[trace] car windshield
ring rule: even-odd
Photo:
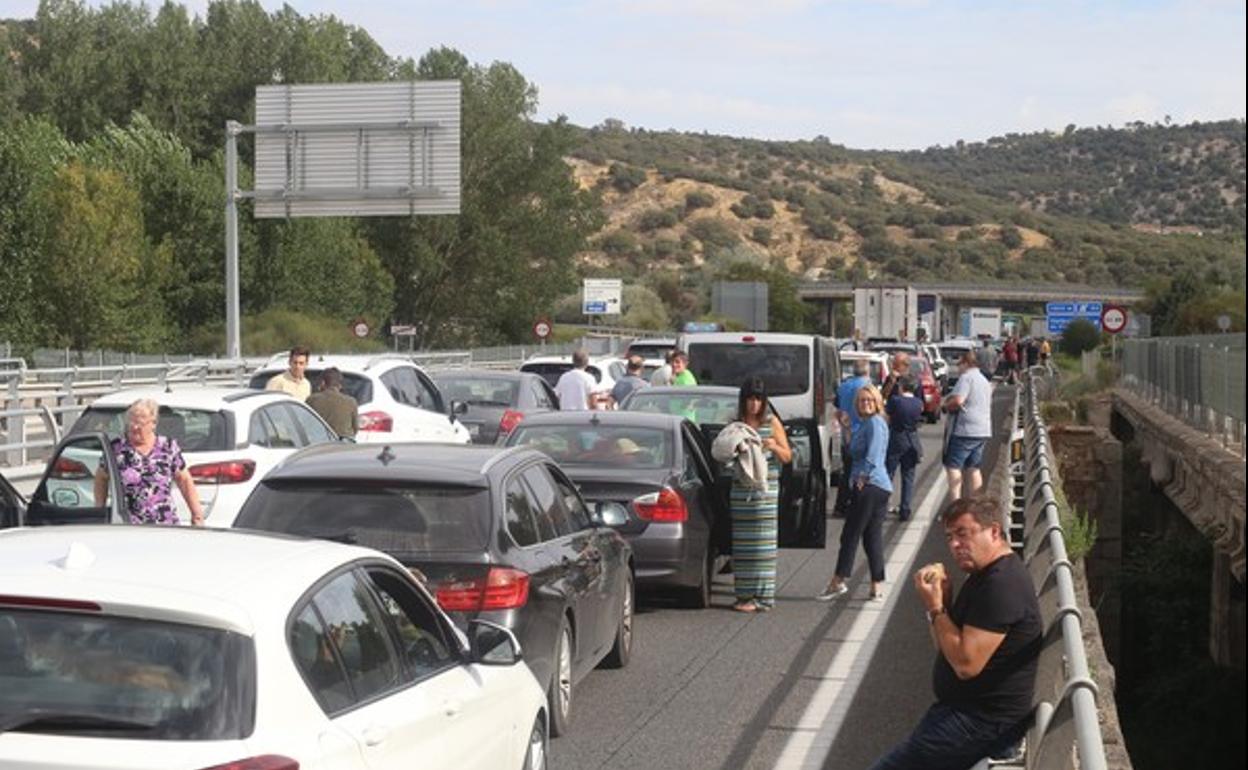
[[[365,404],[373,401],[373,390],[372,383],[367,377],[347,372],[341,372],[343,379],[342,392],[356,400],[357,404]],[[254,374],[249,381],[249,388],[259,390],[263,390],[270,379],[283,371],[270,369]],[[314,369],[310,368],[305,371],[305,375],[309,382],[313,393],[319,389],[321,375],[325,369],[320,368]]]
[[[952,363],[961,359],[963,355],[967,352],[968,348],[951,346],[947,347],[942,346],[940,349],[941,357],[947,361]]]
[[[693,343],[689,347],[690,366],[699,384],[739,387],[749,376],[760,376],[766,384],[769,395],[773,397],[803,394],[810,390],[810,347],[801,345],[740,343]]]
[[[629,346],[627,353],[628,356],[638,356],[644,359],[662,359],[666,356],[667,352],[674,348],[674,344],[653,344],[635,343]]]
[[[371,547],[394,555],[452,551],[475,551],[485,549],[489,537],[491,514],[489,491],[481,488],[430,484],[401,484],[385,481],[311,480],[264,481],[247,500],[237,518],[235,527],[334,540]]]
[[[252,733],[255,701],[255,657],[252,639],[224,630],[90,613],[0,608],[0,724],[13,731],[144,739],[199,741],[244,739]]]
[[[519,381],[506,379],[449,375],[438,375],[434,379],[446,401],[456,401],[479,406],[500,406],[504,407],[516,405],[519,393]]]
[[[577,466],[615,466],[650,469],[671,467],[673,452],[671,431],[663,428],[644,428],[631,426],[583,425],[522,425],[509,438],[508,444],[514,446],[528,446],[541,450],[562,465]]]
[[[200,452],[223,451],[229,449],[227,433],[227,419],[225,414],[217,411],[160,406],[156,434],[175,439],[184,452]],[[126,407],[114,407],[92,406],[83,413],[71,428],[69,435],[100,432],[115,438],[124,435],[126,428]]]
[[[694,389],[678,393],[666,392],[656,393],[644,389],[633,392],[619,408],[629,411],[668,414],[682,416],[698,425],[725,425],[735,420],[738,407],[738,397],[734,394],[703,394]]]
[[[868,360],[870,380],[877,386],[882,385],[884,378],[884,368],[879,361],[872,360]],[[842,358],[841,363],[841,377],[842,381],[854,377],[854,361]]]

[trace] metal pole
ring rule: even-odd
[[[238,174],[237,137],[242,127],[237,121],[227,121],[225,129],[226,136],[225,155],[225,235],[226,289],[225,293],[226,307],[226,358],[231,359],[241,359],[240,312],[239,293]]]

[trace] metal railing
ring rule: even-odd
[[[1013,525],[1021,516],[1022,528],[1021,556],[1035,583],[1044,630],[1033,699],[1035,716],[1022,760],[988,764],[998,767],[1024,767],[1028,770],[1105,770],[1108,766],[1098,718],[1098,688],[1090,674],[1082,633],[1082,615],[1075,589],[1074,566],[1068,557],[1055,489],[1059,479],[1047,429],[1042,418],[1034,377],[1044,373],[1038,366],[1027,379],[1024,395],[1015,407],[1015,430],[1011,447],[1011,500],[1009,516]],[[1012,535],[1019,530],[1011,525]]]
[[[1245,334],[1235,334],[1129,340],[1123,341],[1121,384],[1173,416],[1196,428],[1207,432],[1224,446],[1244,453],[1245,425]]]

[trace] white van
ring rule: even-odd
[[[835,484],[842,470],[840,427],[836,419],[833,398],[840,381],[841,369],[838,350],[833,339],[814,335],[757,332],[687,333],[678,338],[678,348],[689,355],[689,367],[700,385],[740,386],[747,377],[758,375],[765,381],[770,399],[785,426],[794,450],[794,461],[782,477],[780,505],[810,507],[799,516],[790,517],[796,529],[786,532],[785,517],[782,512],[781,545],[801,543],[805,547],[822,547],[826,524],[824,510],[828,483]]]

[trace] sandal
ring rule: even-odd
[[[732,609],[739,612],[748,613],[754,613],[759,610],[758,606],[752,601],[747,601],[734,604]]]

